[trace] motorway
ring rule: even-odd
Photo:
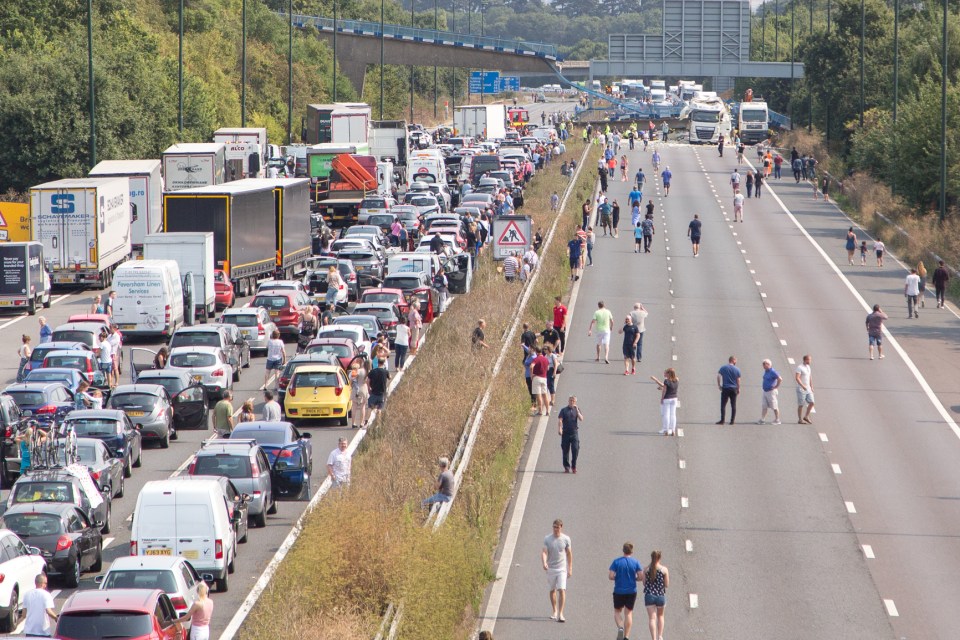
[[[577,285],[564,372],[557,391],[559,407],[574,393],[585,416],[577,475],[563,475],[555,416],[534,420],[496,558],[498,579],[487,592],[481,628],[495,631],[498,640],[616,637],[607,570],[626,540],[635,543],[637,559],[646,566],[652,549],[660,549],[671,576],[663,638],[953,638],[960,627],[960,578],[955,570],[960,560],[960,432],[955,423],[960,407],[960,365],[956,356],[960,330],[956,308],[925,307],[917,320],[907,320],[903,294],[904,266],[889,258],[884,268],[847,266],[843,242],[849,222],[834,205],[813,199],[811,187],[786,176],[746,204],[743,224],[734,224],[729,176],[737,161],[733,152],[720,159],[715,148],[671,143],[658,145],[674,176],[669,198],[653,183],[650,152],[628,152],[631,176],[641,165],[649,178],[643,199],[654,198],[656,230],[652,254],[635,254],[626,203],[630,184],[611,179],[609,195],[624,205],[619,239],[598,236],[592,266]],[[648,308],[643,359],[636,376],[623,376],[620,335],[612,334],[609,365],[594,362],[594,342],[586,330],[600,299],[613,311],[615,329],[637,300]],[[555,518],[561,518],[572,541],[574,562],[564,625],[553,622],[539,552]],[[666,367],[676,367],[680,380],[679,437],[659,436],[659,392],[648,376],[661,377]],[[743,377],[736,425],[719,426],[718,368],[736,354]],[[759,425],[761,361],[769,357],[784,379],[779,398],[783,425]],[[797,424],[794,369],[804,354],[811,354],[817,405],[810,425]],[[864,316],[875,302],[890,315],[884,360],[868,360]],[[693,258],[686,227],[696,212],[704,223],[700,256]],[[640,594],[631,639],[650,638]]]

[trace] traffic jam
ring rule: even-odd
[[[193,623],[202,639],[224,627],[327,475],[327,455],[341,439],[369,426],[387,399],[386,380],[401,374],[456,296],[468,294],[478,263],[495,259],[497,225],[509,219],[512,239],[524,228],[517,256],[530,249],[529,223],[521,226],[524,187],[565,149],[566,126],[531,123],[527,108],[498,105],[458,107],[452,128],[427,129],[402,121],[373,121],[365,103],[308,104],[303,144],[280,146],[269,143],[265,128],[219,129],[211,142],[174,144],[157,160],[102,161],[88,175],[36,185],[23,211],[30,220],[28,235],[0,244],[0,307],[17,313],[3,317],[8,352],[18,351],[17,372],[0,396],[0,479],[6,492],[0,505],[0,632],[71,639],[164,637],[187,640]]]

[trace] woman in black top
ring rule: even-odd
[[[660,381],[654,376],[651,377],[661,391],[661,402],[660,400],[662,428],[659,433],[663,435],[667,435],[671,436],[675,435],[676,425],[676,412],[678,401],[678,394],[679,380],[674,368],[668,368],[664,373],[664,380]]]

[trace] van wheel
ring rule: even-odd
[[[215,586],[218,593],[224,593],[228,591],[228,578],[227,571],[225,570],[222,577],[215,580]]]
[[[115,496],[119,498],[124,496],[124,483],[123,474],[121,474],[119,489]]]
[[[231,560],[227,567],[228,573],[233,574],[235,571],[235,554],[231,559]]]
[[[0,631],[7,633],[12,633],[17,627],[19,620],[19,596],[18,589],[15,587],[11,594],[9,610],[0,622]]]
[[[126,478],[130,478],[132,475],[132,467],[129,455],[126,458],[124,467],[123,472],[123,476]]]
[[[42,300],[42,304],[43,308],[48,309],[50,308],[52,304],[52,300],[50,295],[48,294],[46,298],[47,299]]]
[[[105,522],[101,530],[101,534],[109,534],[111,531],[111,516],[112,508],[108,506],[106,513]]]

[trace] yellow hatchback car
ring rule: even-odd
[[[341,426],[347,426],[349,413],[352,407],[351,399],[352,395],[350,381],[339,365],[318,364],[298,367],[288,386],[284,400],[285,416],[293,422],[305,419],[336,419]]]

